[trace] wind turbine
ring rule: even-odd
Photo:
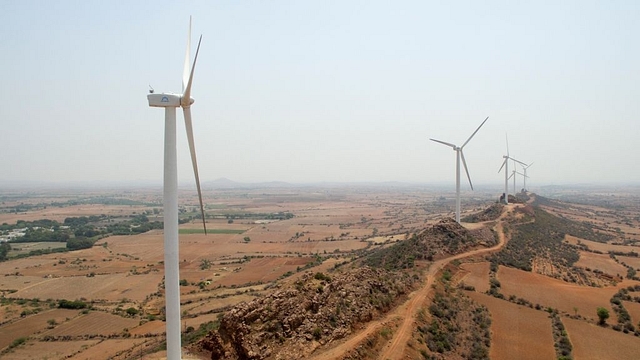
[[[514,162],[514,168],[515,166],[515,162],[519,163],[523,165],[527,165],[526,164],[522,162],[511,157],[510,158],[509,152],[508,141],[508,137],[506,136],[507,155],[503,155],[504,160],[498,172],[499,173],[502,169],[504,166],[505,170],[505,178],[504,199],[504,203],[508,205],[508,180],[513,176],[515,177],[515,173],[510,176],[509,177],[508,166],[508,160],[513,160]],[[515,193],[515,184],[514,186],[514,195]],[[514,179],[514,185],[515,183],[515,178]]]
[[[516,171],[517,174],[522,176],[523,178],[523,191],[526,191],[526,179],[528,176],[526,174]]]
[[[473,186],[470,177],[464,156],[463,151],[464,146],[468,143],[489,118],[487,117],[473,133],[464,143],[463,145],[459,147],[453,144],[431,138],[430,140],[452,147],[455,152],[456,150],[456,216],[456,222],[460,223],[460,160],[462,157],[462,162],[471,188],[473,191]]]
[[[522,166],[524,174],[522,174],[524,177],[524,190],[527,191],[526,180],[528,178],[527,173],[527,169],[533,165],[533,161],[532,163],[526,166]]]
[[[147,96],[150,107],[161,107],[165,109],[164,167],[164,251],[166,319],[167,359],[181,359],[181,353],[179,265],[178,220],[177,162],[176,139],[176,108],[182,107],[198,194],[204,229],[206,235],[206,227],[204,209],[198,172],[193,133],[191,112],[190,108],[194,101],[191,97],[191,90],[196,62],[202,37],[200,37],[192,67],[190,66],[191,26],[191,18],[190,18],[187,44],[182,83],[182,94],[170,93],[155,94],[152,89]]]

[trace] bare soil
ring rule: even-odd
[[[100,335],[107,336],[120,334],[125,328],[129,329],[138,326],[139,320],[128,318],[99,311],[92,311],[85,315],[81,315],[64,323],[44,333],[45,336],[67,336]]]
[[[492,319],[491,329],[492,335],[490,351],[490,358],[495,360],[520,359],[555,359],[555,353],[552,333],[551,320],[546,312],[515,304],[486,295],[475,292],[467,292],[471,298],[489,309]]]
[[[459,281],[467,285],[473,286],[477,292],[484,293],[490,289],[489,281],[490,277],[490,262],[479,262],[477,263],[466,263],[461,265],[462,270],[466,273]]]
[[[85,340],[58,342],[43,342],[35,340],[31,340],[26,343],[18,347],[7,353],[2,355],[2,360],[13,360],[36,359],[40,360],[57,359],[65,359],[75,355],[79,354],[95,345],[100,343],[100,340]]]
[[[627,270],[624,266],[618,263],[607,254],[600,254],[582,251],[581,250],[579,261],[575,263],[575,265],[584,268],[597,269],[611,276],[621,278],[625,277]]]
[[[581,286],[555,279],[542,275],[511,268],[500,266],[498,271],[497,278],[501,284],[501,292],[507,297],[513,295],[527,300],[534,304],[538,304],[544,307],[551,307],[570,314],[574,314],[574,308],[578,308],[578,314],[593,319],[597,319],[596,312],[597,307],[605,307],[612,313],[609,300],[619,289],[637,283],[629,280],[625,280],[615,286],[599,288]]]
[[[567,318],[563,318],[563,322],[568,333],[569,338],[573,346],[573,354],[576,359],[594,360],[607,359],[616,359],[635,360],[640,359],[640,338],[627,334],[615,331],[609,328],[604,328],[587,322]]]

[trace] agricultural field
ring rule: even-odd
[[[118,335],[125,329],[129,329],[139,325],[139,320],[128,318],[99,311],[92,311],[87,314],[83,314],[73,319],[66,321],[50,330],[43,333],[44,336],[59,337],[66,336],[70,337],[103,335],[101,336]]]
[[[610,298],[620,289],[636,283],[626,279],[615,286],[598,288],[577,285],[542,275],[511,268],[500,266],[497,277],[501,284],[501,291],[505,297],[514,296],[525,299],[534,304],[538,304],[543,307],[550,307],[568,313],[575,313],[574,307],[578,309],[578,314],[591,319],[596,319],[596,309],[601,306],[610,309]]]
[[[587,268],[592,269],[598,269],[604,273],[614,277],[623,278],[627,272],[627,269],[622,265],[618,263],[607,254],[600,254],[582,251],[581,250],[579,261],[575,265],[579,267]]]
[[[488,308],[492,316],[491,330],[492,334],[492,345],[490,349],[490,358],[496,360],[519,359],[551,359],[555,357],[554,344],[551,329],[551,322],[546,312],[536,310],[520,305],[513,304],[487,295],[474,292],[467,293],[472,299]]]
[[[640,246],[632,245],[624,245],[604,243],[598,242],[582,239],[569,235],[568,234],[565,238],[568,243],[575,245],[582,245],[586,246],[589,250],[598,252],[606,254],[610,252],[625,253],[629,253],[634,252],[640,254]]]
[[[567,318],[563,320],[570,339],[573,346],[573,353],[576,359],[586,359],[590,360],[609,359],[619,359],[632,360],[640,358],[640,338],[620,332],[615,331],[582,321]]]

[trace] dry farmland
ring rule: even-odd
[[[577,359],[591,359],[595,360],[604,359],[621,359],[632,360],[640,358],[640,338],[619,332],[612,331],[595,325],[572,319],[564,319],[564,323],[574,348],[574,354]]]
[[[337,187],[328,188],[292,187],[261,189],[204,189],[208,235],[202,234],[197,197],[193,191],[180,190],[180,263],[182,328],[189,335],[213,325],[223,313],[236,304],[251,300],[288,283],[292,283],[306,271],[328,271],[368,250],[388,247],[452,214],[454,206],[453,193],[413,187]],[[92,247],[76,251],[50,252],[46,243],[24,244],[22,249],[10,252],[10,260],[0,263],[0,293],[2,297],[0,316],[0,357],[10,359],[54,357],[75,359],[112,358],[161,358],[164,338],[164,258],[162,229],[156,229],[137,234],[98,236]],[[492,318],[490,356],[494,359],[555,358],[552,322],[545,308],[558,309],[575,349],[575,358],[590,358],[585,353],[589,334],[612,338],[611,342],[593,354],[604,354],[618,344],[639,341],[632,335],[612,330],[615,316],[610,300],[621,288],[640,283],[626,278],[627,266],[638,268],[640,264],[631,252],[640,252],[639,209],[634,201],[621,197],[626,207],[608,207],[608,203],[589,204],[591,198],[581,199],[584,203],[567,206],[544,205],[550,212],[592,224],[598,233],[611,235],[613,239],[606,244],[567,236],[566,243],[583,246],[575,266],[615,277],[610,286],[596,287],[582,286],[539,274],[500,266],[494,276],[501,284],[499,291],[509,301],[487,296],[492,276],[489,262],[482,256],[460,262],[460,272],[454,280],[476,288],[466,294],[488,308]],[[68,218],[99,216],[95,226],[102,227],[143,216],[150,221],[162,221],[161,191],[157,188],[132,190],[6,194],[0,208],[0,224],[47,219],[62,223]],[[482,210],[495,201],[493,193],[464,197],[464,215]],[[607,327],[595,326],[597,307],[606,307],[611,315]],[[465,225],[469,230],[493,225],[508,242],[510,234],[502,234],[502,220]],[[638,302],[623,301],[635,325],[640,317]],[[617,358],[637,358],[637,352],[617,350]],[[59,308],[64,304],[79,307],[72,309]],[[514,299],[526,300],[527,304],[515,304]],[[624,255],[610,256],[610,250]]]
[[[452,197],[445,200],[438,194],[420,189],[337,188],[333,189],[232,189],[204,191],[209,235],[204,235],[197,220],[184,222],[180,227],[180,272],[184,326],[197,328],[202,324],[216,320],[220,312],[242,301],[249,301],[265,291],[265,287],[277,280],[296,274],[310,266],[316,266],[317,257],[327,258],[320,267],[325,269],[363,249],[385,245],[376,239],[401,239],[435,221],[452,208]],[[47,347],[40,340],[65,338],[78,340],[56,349],[58,342],[46,342],[59,357],[71,356],[75,359],[90,358],[109,349],[110,357],[131,348],[146,349],[151,342],[161,341],[164,331],[164,323],[155,319],[161,318],[163,309],[163,236],[161,230],[152,230],[143,234],[110,236],[99,240],[89,249],[24,257],[0,263],[0,291],[7,300],[3,306],[0,350],[21,338],[27,343],[6,353],[16,357],[30,356]],[[10,194],[0,209],[0,224],[47,219],[62,223],[68,218],[100,216],[102,226],[144,214],[152,221],[162,221],[161,194],[158,190],[137,189],[123,192],[101,191],[83,193],[69,192]],[[187,217],[197,212],[197,199],[192,192],[180,191],[181,217]],[[52,310],[60,300],[79,301],[87,304],[92,310]],[[48,243],[25,244],[20,251],[24,254],[37,249],[48,249]],[[487,200],[474,200],[475,205],[482,207]],[[141,344],[142,339],[149,339],[149,344]],[[83,341],[88,336],[97,340]]]
[[[582,316],[595,319],[597,307],[610,308],[609,299],[621,288],[628,286],[632,283],[626,280],[615,286],[599,288],[581,286],[569,283],[542,275],[511,268],[500,266],[497,277],[502,287],[502,293],[506,296],[514,295],[527,300],[534,304],[557,309],[569,313],[573,313],[575,307]]]
[[[551,330],[551,323],[547,313],[497,299],[487,295],[471,292],[468,296],[488,308],[492,315],[491,329],[492,333],[492,346],[490,352],[491,359],[501,360],[512,359],[549,359],[554,358],[553,341]]]

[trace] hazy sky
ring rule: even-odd
[[[189,15],[193,15],[193,52],[198,34],[204,34],[192,92],[195,101],[192,111],[202,181],[225,177],[242,182],[391,181],[454,183],[456,153],[428,138],[462,144],[487,115],[489,120],[464,150],[474,184],[502,184],[503,176],[497,173],[505,148],[505,132],[509,137],[511,155],[525,162],[535,162],[529,171],[531,185],[603,182],[640,182],[640,21],[640,1],[488,1],[484,2],[370,1],[18,1],[0,0],[0,97],[4,100],[0,112],[0,181],[162,181],[164,110],[149,107],[146,98],[149,83],[159,92],[180,92]],[[178,114],[179,181],[193,182],[181,110]]]

